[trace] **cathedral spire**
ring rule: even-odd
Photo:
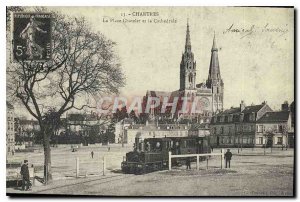
[[[183,90],[190,89],[188,90],[195,89],[196,85],[196,80],[195,82],[196,74],[196,63],[194,60],[194,55],[192,51],[191,50],[191,43],[189,26],[189,22],[187,21],[186,37],[185,48],[184,52],[182,55],[182,57],[180,65],[180,89]]]
[[[186,39],[185,48],[185,52],[190,52],[191,50],[191,42],[190,35],[189,26],[189,22],[187,19],[187,24]]]
[[[221,78],[219,63],[218,56],[218,49],[217,47],[215,34],[214,32],[213,45],[212,43],[211,56],[208,78],[206,84],[208,88],[212,89],[213,108],[212,109],[214,113],[216,113],[223,110],[224,89],[224,84],[222,79]]]
[[[218,51],[216,43],[215,35],[215,31],[214,33],[213,44],[211,52],[212,51]]]
[[[208,79],[212,81],[213,82],[219,80],[221,80],[220,70],[219,66],[218,53],[218,49],[216,43],[216,38],[214,33],[213,43],[211,51],[211,58],[209,70],[209,74]]]

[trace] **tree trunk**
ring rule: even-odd
[[[50,139],[50,135],[48,135],[46,131],[43,132],[44,136],[43,140],[44,154],[44,178],[45,184],[52,180],[51,163],[51,156]]]

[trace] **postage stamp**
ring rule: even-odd
[[[50,59],[52,55],[51,42],[51,13],[13,13],[13,44],[12,53],[14,61],[29,61],[33,60],[38,61],[45,61]]]

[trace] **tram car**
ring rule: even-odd
[[[186,154],[190,153],[192,154],[211,153],[210,148],[209,142],[207,137],[168,137],[164,138],[149,138],[142,140],[139,138],[135,138],[134,151],[126,153],[126,160],[121,163],[122,172],[125,173],[138,174],[142,174],[160,170],[167,169],[168,167],[168,160],[169,150],[173,155],[178,154]],[[172,159],[172,165],[179,165],[183,163],[179,161],[181,160]]]

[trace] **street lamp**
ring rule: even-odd
[[[266,152],[266,137],[265,135],[264,144],[264,156]]]
[[[241,151],[242,153],[243,143],[243,134],[241,132]]]
[[[102,130],[100,130],[100,140],[103,146],[103,141],[104,131]]]
[[[238,153],[239,153],[240,141],[240,136],[238,136],[238,144],[237,145],[238,149]]]

